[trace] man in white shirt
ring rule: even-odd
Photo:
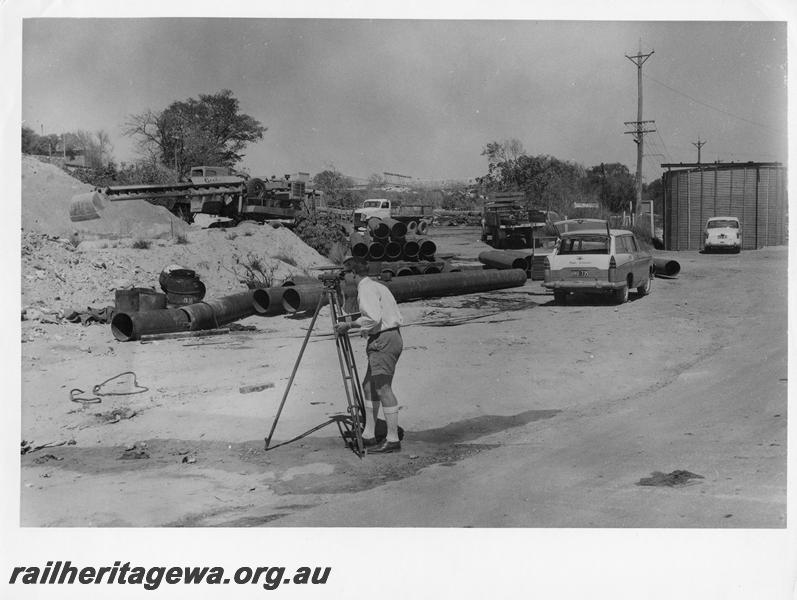
[[[344,260],[344,272],[347,280],[357,284],[358,305],[361,316],[354,321],[337,323],[334,330],[339,334],[344,334],[350,329],[360,329],[362,337],[367,337],[366,351],[368,360],[368,367],[362,383],[366,416],[363,434],[363,443],[370,453],[388,453],[401,451],[401,444],[398,432],[398,403],[391,387],[396,365],[404,346],[400,331],[403,320],[394,297],[387,287],[369,278],[367,261],[356,256]],[[381,404],[387,426],[387,435],[384,441],[376,440],[375,425]]]

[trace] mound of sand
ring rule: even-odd
[[[57,166],[39,161],[35,158],[22,155],[21,218],[23,231],[42,233],[50,235],[83,239],[119,238],[141,238],[150,239],[174,237],[187,231],[187,224],[162,207],[156,206],[142,200],[122,202],[105,202],[99,218],[87,221],[71,222],[69,208],[73,196],[91,191],[93,187],[72,177]]]
[[[69,204],[73,195],[90,192],[93,188],[76,180],[55,166],[23,156],[22,175],[22,308],[65,312],[90,306],[101,307],[114,304],[114,290],[132,287],[153,287],[157,289],[160,272],[168,265],[177,264],[196,271],[207,287],[207,298],[215,298],[246,289],[254,274],[259,281],[267,280],[276,284],[298,275],[317,275],[317,268],[332,264],[288,229],[245,222],[232,229],[203,229],[191,226],[173,216],[165,209],[143,201],[105,202],[98,220],[72,222],[69,217]],[[150,245],[136,244],[137,239],[152,238]]]

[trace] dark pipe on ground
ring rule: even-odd
[[[520,269],[527,270],[527,263],[526,259],[516,254],[511,253],[499,250],[482,251],[478,256],[478,260],[484,265],[493,269]]]
[[[386,218],[381,220],[389,229],[389,234],[391,239],[398,241],[402,241],[407,233],[407,227],[404,223],[391,218]]]
[[[367,256],[368,260],[373,260],[377,261],[383,259],[385,255],[385,247],[382,243],[376,242],[372,242],[368,247],[368,254]]]
[[[290,313],[311,311],[315,310],[320,298],[325,306],[326,302],[326,293],[323,285],[316,286],[296,286],[285,290],[282,299],[284,311]],[[356,286],[350,284],[342,283],[342,289],[344,296],[353,297],[356,293]]]
[[[525,259],[526,263],[526,267],[529,272],[532,268],[533,256],[533,251],[529,249],[526,250],[510,249],[509,250],[505,250],[505,252],[519,256]]]
[[[203,302],[185,306],[180,308],[189,316],[189,329],[193,331],[217,328],[221,326],[256,314],[253,297],[254,290],[249,290]]]
[[[423,274],[425,275],[436,274],[441,273],[441,267],[433,262],[428,265],[423,267]]]
[[[385,284],[391,291],[398,302],[405,302],[417,299],[451,295],[459,295],[520,286],[524,285],[527,279],[525,270],[519,269],[507,270],[482,270],[442,273],[431,275],[418,275],[398,277]]]
[[[286,289],[299,286],[285,286],[283,287],[275,287],[259,289],[254,290],[253,295],[253,305],[256,312],[261,315],[266,316],[271,316],[284,313],[284,308],[282,304],[283,295]],[[319,283],[316,287],[320,287]]]
[[[459,295],[521,286],[525,284],[527,277],[524,269],[509,269],[507,270],[477,270],[443,273],[432,275],[411,275],[393,278],[382,283],[389,288],[398,302],[406,302],[418,299],[454,295]],[[286,312],[306,312],[314,309],[325,294],[324,288],[309,289],[298,286],[291,288],[287,288],[283,296],[283,304]],[[344,287],[344,295],[350,297],[357,291],[354,286]],[[326,303],[325,299],[321,302]]]
[[[406,260],[417,260],[418,255],[420,246],[414,239],[409,239],[403,244],[402,255]]]
[[[669,277],[675,277],[680,271],[680,265],[677,261],[665,258],[659,258],[653,257],[653,264],[654,274]]]
[[[111,331],[117,341],[131,341],[139,339],[143,335],[178,332],[177,331],[189,331],[189,321],[188,316],[182,309],[174,308],[137,312],[124,313],[120,312],[114,315],[111,322]]]
[[[376,238],[388,238],[390,234],[390,229],[379,217],[373,217],[368,219],[367,226],[368,224],[368,229],[371,235]]]
[[[425,237],[420,237],[417,241],[419,245],[419,255],[424,256],[432,256],[436,253],[437,247],[435,242],[430,239]]]
[[[371,240],[369,236],[363,233],[355,232],[350,235],[350,241],[352,256],[360,258],[367,258]]]
[[[391,240],[386,244],[385,249],[385,259],[391,261],[397,260],[401,257],[402,253],[402,245],[399,241]]]

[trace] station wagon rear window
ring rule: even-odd
[[[734,220],[717,220],[713,221],[709,221],[707,224],[707,229],[722,228],[739,228],[739,223]]]
[[[562,239],[557,254],[561,255],[572,254],[609,254],[609,239],[607,236],[595,235],[585,235],[583,236],[569,236]]]

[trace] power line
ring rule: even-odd
[[[673,162],[671,158],[670,154],[664,141],[659,131],[657,129],[657,134],[659,139],[661,142],[662,146],[664,149],[664,153],[668,161],[669,162]]]
[[[737,119],[773,132],[779,132],[779,130],[737,115],[726,110],[719,108],[697,99],[666,84],[657,80],[649,75],[643,75],[643,77],[647,78],[673,92],[683,96],[698,104],[717,111]]]

